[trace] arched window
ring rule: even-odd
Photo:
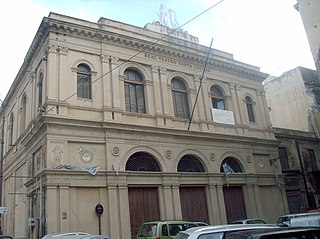
[[[38,84],[38,110],[40,109],[42,105],[43,91],[43,73],[41,72],[39,76],[39,80],[37,86]]]
[[[248,115],[249,122],[255,122],[255,118],[253,108],[253,100],[250,98],[252,97],[246,96],[245,99],[246,106]]]
[[[226,110],[225,101],[225,97],[220,87],[213,85],[210,90],[211,94],[212,103],[212,107],[216,109]]]
[[[26,126],[26,109],[27,99],[26,94],[23,94],[21,101],[20,116],[20,133],[21,133],[25,130]]]
[[[125,95],[125,103],[126,111],[131,112],[142,113],[146,113],[145,101],[144,92],[144,82],[143,78],[140,73],[135,70],[131,69],[127,69],[124,73],[125,79],[124,77]]]
[[[173,78],[171,84],[172,82],[172,94],[173,102],[174,114],[176,118],[189,119],[190,117],[187,89],[185,85],[180,79],[174,78]]]
[[[150,155],[146,153],[142,152],[138,152],[131,155],[126,164],[125,170],[130,171],[153,171],[160,172],[160,167],[155,159]]]
[[[14,115],[12,112],[9,119],[9,133],[8,137],[9,137],[8,143],[9,141],[9,146],[12,145],[13,145],[13,140],[14,124]]]
[[[79,64],[77,68],[77,97],[85,99],[92,99],[91,86],[92,85],[91,78],[91,70],[87,65],[83,64]]]
[[[236,158],[232,157],[226,157],[221,164],[220,168],[220,172],[223,173],[232,173],[230,172],[237,173],[242,173],[242,171],[241,167]]]
[[[200,161],[195,157],[191,155],[184,155],[180,160],[177,169],[178,172],[205,172],[204,168]]]

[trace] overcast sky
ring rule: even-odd
[[[185,25],[183,25],[221,0],[11,0],[1,5],[0,24],[2,32],[2,44],[1,59],[0,100],[4,99],[23,62],[25,56],[43,17],[47,17],[50,12],[58,13],[94,22],[98,21],[100,17],[108,18],[140,27],[144,27],[148,23],[159,20],[158,15],[161,3],[168,9],[175,10],[178,23],[183,26],[183,30],[199,38],[201,44],[209,47],[213,37],[213,48],[233,54],[235,60],[259,67],[262,72],[275,76],[279,76],[284,72],[299,66],[315,69],[307,38],[299,12],[293,6],[297,0],[224,0],[215,7]]]

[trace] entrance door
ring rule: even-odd
[[[196,221],[200,221],[204,222],[209,223],[207,205],[206,197],[205,192],[205,187],[181,187],[180,190],[180,194],[181,206],[182,216],[183,220]]]
[[[227,217],[227,223],[237,220],[245,219],[247,218],[244,200],[243,196],[242,187],[240,186],[230,186],[228,187],[224,186],[223,189],[225,206]]]
[[[146,221],[153,221],[160,220],[160,213],[159,208],[157,188],[155,187],[141,187],[143,188],[136,187],[132,187],[128,189],[129,201],[130,216],[131,228],[131,232],[132,238],[136,238],[137,232],[141,224]]]

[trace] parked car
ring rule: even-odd
[[[278,226],[286,227],[295,226],[320,226],[320,213],[318,212],[314,212],[316,213],[306,213],[292,214],[284,215],[278,218],[277,223]]]
[[[204,222],[196,221],[195,223],[199,226],[208,226],[210,225]]]
[[[8,235],[0,235],[0,239],[12,239],[14,238]]]
[[[105,235],[93,235],[89,234],[91,235],[86,235],[79,238],[82,239],[109,239],[111,238]]]
[[[250,230],[234,232],[228,234],[224,239],[290,239],[319,239],[320,237],[320,227],[277,227],[279,228],[274,228]]]
[[[231,232],[246,230],[251,230],[265,228],[274,228],[278,227],[276,225],[262,224],[231,224],[233,225],[227,224],[229,225],[208,226],[204,227],[200,227],[188,229],[185,231],[180,231],[175,238],[176,239],[216,239],[225,238],[226,235]]]
[[[259,218],[255,218],[251,219],[246,219],[233,221],[228,224],[268,224],[265,221]]]
[[[45,235],[45,236],[41,238],[44,239],[79,239],[84,236],[88,236],[90,235],[89,233],[81,232],[67,232],[65,233],[56,233]]]
[[[154,221],[150,222],[146,222],[141,225],[138,231],[137,235],[137,239],[165,239],[172,238],[177,235],[180,231],[183,231],[193,227],[198,227],[198,226],[195,222],[185,221]]]

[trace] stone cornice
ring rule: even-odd
[[[20,78],[24,75],[37,52],[41,49],[42,45],[47,39],[47,37],[50,32],[59,32],[65,34],[75,35],[84,38],[89,38],[92,40],[100,41],[130,48],[136,49],[137,51],[153,53],[166,57],[170,57],[195,64],[204,65],[207,52],[210,48],[197,44],[188,42],[187,44],[177,44],[185,41],[180,39],[178,40],[173,37],[167,36],[159,40],[159,38],[144,36],[147,40],[136,38],[115,32],[109,31],[101,28],[100,24],[79,20],[79,22],[87,24],[77,24],[76,21],[66,21],[45,17],[42,21],[26,55],[23,63],[4,101],[5,102],[10,97],[12,89],[14,89]],[[208,66],[216,70],[222,71],[260,81],[264,80],[268,75],[257,70],[251,69],[237,64],[244,64],[228,58],[224,62],[223,57],[218,56],[213,53],[209,59]],[[136,27],[136,29],[141,31],[142,28]],[[146,33],[150,33],[149,29]],[[215,52],[214,48],[211,52]]]
[[[187,46],[179,44],[166,40],[171,37],[167,36],[160,40],[151,36],[148,41],[144,39],[130,36],[107,30],[101,29],[97,23],[91,23],[91,26],[78,25],[70,22],[68,22],[47,18],[45,20],[45,24],[50,31],[57,32],[62,32],[60,33],[75,35],[79,37],[90,38],[91,40],[102,41],[104,42],[135,49],[138,51],[153,53],[181,60],[195,64],[204,65],[207,52],[210,48],[192,43],[195,47],[190,47],[190,42]],[[265,79],[268,75],[257,70],[240,65],[242,63],[231,59],[226,59],[226,62],[221,59],[213,59],[216,58],[220,58],[213,53],[209,59],[208,66],[214,69],[230,73],[260,81]],[[179,39],[179,43],[183,40]],[[137,27],[137,30],[142,29]],[[172,39],[176,39],[173,36]]]

